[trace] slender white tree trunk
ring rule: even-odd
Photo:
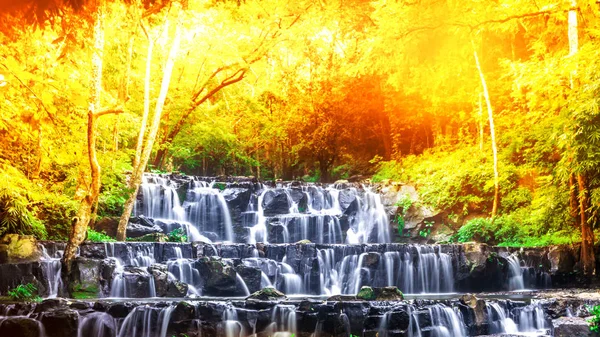
[[[166,64],[164,69],[160,92],[156,103],[154,115],[145,142],[143,140],[143,134],[145,130],[145,124],[142,125],[138,139],[138,146],[136,150],[136,155],[137,163],[134,158],[134,166],[129,185],[131,193],[125,204],[124,211],[120,219],[117,231],[117,240],[124,241],[126,236],[126,227],[132,212],[137,195],[138,190],[151,153],[153,145],[157,135],[163,110],[171,79],[175,60],[178,52],[181,36],[181,21],[178,16],[174,40],[169,52]],[[149,95],[149,88],[150,70],[149,65],[151,57],[151,45],[149,45],[148,59],[146,73],[145,87],[144,114],[146,120],[150,102]],[[141,143],[142,149],[139,148]]]
[[[492,106],[487,85],[479,60],[477,52],[473,42],[473,49],[476,66],[480,76],[482,86],[483,94],[486,104],[488,112],[488,116],[490,128],[490,135],[492,144],[493,156],[494,180],[495,191],[491,216],[494,218],[496,217],[499,199],[499,180],[498,165],[497,148],[494,123]]]

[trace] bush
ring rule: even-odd
[[[12,300],[19,301],[31,301],[40,302],[41,298],[37,294],[37,288],[34,284],[28,283],[24,285],[20,285],[8,291],[8,295]]]
[[[13,234],[32,235],[39,239],[46,239],[47,235],[46,230],[41,222],[33,216],[29,210],[27,209],[28,201],[18,193],[11,191],[5,188],[0,188],[0,237],[6,234]]]
[[[78,206],[76,202],[66,196],[46,195],[40,199],[32,209],[33,212],[40,220],[44,225],[48,234],[48,238],[52,240],[66,240],[70,234],[72,219],[77,215]]]
[[[188,240],[187,236],[182,228],[177,228],[169,233],[167,236],[168,242],[187,242]]]
[[[590,331],[598,333],[600,333],[600,305],[599,305],[592,306],[588,306],[589,311],[592,316],[588,321],[590,324]]]
[[[87,234],[87,240],[91,241],[92,242],[114,242],[116,241],[105,233],[103,232],[98,232],[92,229],[88,229]]]

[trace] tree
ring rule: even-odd
[[[126,227],[136,199],[139,187],[142,181],[142,177],[147,165],[158,131],[161,117],[172,76],[174,63],[178,53],[181,36],[181,21],[179,11],[179,5],[175,4],[177,20],[175,34],[164,69],[160,91],[155,107],[153,119],[147,136],[144,141],[144,136],[150,101],[149,84],[151,75],[150,70],[153,42],[150,36],[148,36],[148,48],[144,96],[144,114],[136,148],[133,171],[129,181],[129,188],[131,192],[124,206],[124,210],[119,222],[117,233],[117,240],[124,241],[126,237]]]

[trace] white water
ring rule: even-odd
[[[510,291],[521,290],[525,288],[524,284],[523,271],[518,258],[515,254],[511,255],[507,257],[509,272],[508,287]]]
[[[43,255],[40,259],[40,263],[43,269],[44,276],[47,281],[48,294],[48,298],[56,298],[58,294],[59,289],[63,286],[61,275],[62,265],[61,260],[63,251],[57,251],[53,257],[49,255],[45,246],[40,244],[39,246]]]

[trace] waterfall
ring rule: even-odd
[[[89,314],[80,318],[78,329],[78,337],[110,337],[115,336],[117,330],[117,326],[114,318],[108,314],[103,312],[93,312]]]
[[[522,266],[521,268],[520,262],[516,254],[512,254],[506,258],[508,262],[509,271],[508,280],[508,289],[511,291],[517,290],[521,290],[525,288],[524,284],[523,271]]]
[[[210,232],[216,234],[220,241],[234,242],[232,221],[228,210],[226,201],[220,191],[210,186],[206,186],[197,181],[193,181],[194,185],[187,193],[186,200],[184,203],[184,208],[188,209],[188,220],[197,228],[200,233],[205,232]]]
[[[487,304],[488,319],[490,322],[490,333],[503,333],[514,334],[519,332],[518,328],[514,321],[510,318],[504,307],[500,306],[500,303],[491,302]]]
[[[110,291],[110,297],[118,298],[131,297],[133,288],[139,288],[140,284],[136,281],[140,277],[148,277],[148,288],[144,292],[146,297],[156,297],[156,290],[153,276],[148,273],[147,268],[156,262],[154,258],[154,250],[152,244],[140,244],[133,246],[125,243],[127,255],[124,260],[119,257],[115,256],[115,247],[116,243],[104,243],[107,258],[112,260],[115,264]]]
[[[167,260],[167,269],[169,274],[169,278],[188,284],[188,295],[199,296],[201,292],[197,289],[200,285],[200,275],[198,270],[194,266],[194,261],[189,259],[184,258],[180,247],[175,247],[174,251],[176,255],[175,259]]]
[[[54,257],[50,256],[45,246],[41,244],[37,246],[41,249],[42,255],[40,259],[40,263],[42,267],[44,277],[47,281],[47,288],[48,298],[53,298],[57,297],[59,289],[63,286],[61,275],[62,265],[61,260],[63,251],[59,251],[55,252]]]
[[[160,308],[152,307],[148,305],[135,307],[124,320],[118,332],[118,337],[167,337],[168,326],[170,322],[171,314],[175,306],[171,306]]]
[[[246,336],[243,325],[239,322],[237,313],[236,309],[229,304],[223,313],[223,323],[224,333],[226,337],[242,337]]]

